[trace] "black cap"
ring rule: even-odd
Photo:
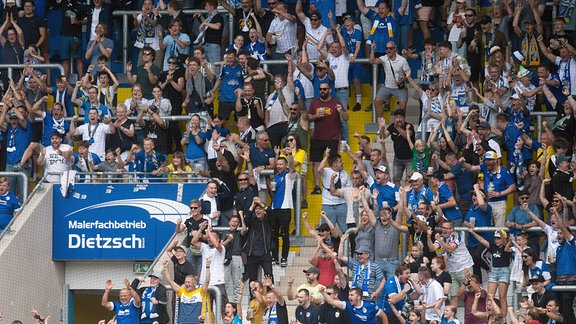
[[[486,15],[482,17],[480,21],[480,24],[484,24],[483,25],[492,23],[492,18],[489,16]]]
[[[440,181],[443,181],[444,179],[444,173],[442,171],[438,170],[436,170],[431,176],[436,178]]]
[[[406,111],[403,109],[399,108],[394,111],[394,116],[399,115],[406,116]]]
[[[487,129],[491,129],[491,127],[489,123],[485,121],[478,123],[477,129],[478,128]]]
[[[545,281],[543,277],[540,275],[536,275],[529,279],[530,284],[531,283],[536,282],[543,282]]]
[[[52,131],[50,135],[51,138],[53,136],[62,137],[62,134],[57,131]]]
[[[316,231],[320,232],[323,231],[330,231],[330,230],[329,226],[325,223],[323,223],[319,225],[316,229]]]
[[[529,197],[530,194],[528,190],[522,190],[518,192],[518,197],[525,195],[528,195]]]

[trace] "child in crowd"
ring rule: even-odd
[[[423,140],[419,139],[412,143],[409,133],[407,137],[408,143],[412,152],[413,156],[412,167],[412,171],[421,173],[426,175],[429,164],[430,158],[430,149]]]
[[[408,319],[405,319],[402,314],[398,311],[393,303],[389,303],[390,306],[395,315],[401,324],[421,324],[425,322],[424,318],[423,313],[418,310],[414,309],[410,310],[409,314]]]

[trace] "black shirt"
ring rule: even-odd
[[[167,154],[171,152],[168,151],[168,134],[167,121],[166,123],[166,127],[161,127],[158,123],[154,123],[147,120],[143,128],[145,138],[151,138],[154,140],[155,150],[163,154]]]
[[[319,321],[319,309],[316,305],[311,303],[307,309],[304,309],[304,307],[299,305],[295,310],[296,320],[302,324],[317,324]]]
[[[174,116],[178,116],[182,114],[182,103],[183,99],[182,92],[175,89],[169,81],[163,90],[163,97],[169,99],[171,103],[172,109],[170,115]],[[185,72],[183,69],[176,69],[173,73],[173,81],[177,83],[180,78],[184,78]],[[163,71],[159,78],[159,84],[165,82],[169,71]]]
[[[190,262],[186,261],[182,264],[180,264],[175,256],[172,256],[171,260],[172,260],[174,267],[174,282],[175,282],[179,285],[183,285],[185,280],[186,275],[196,275],[197,273],[196,269],[194,267]],[[191,251],[187,251],[188,254]]]
[[[540,296],[537,292],[533,293],[531,297],[533,301],[534,305],[534,307],[545,308],[546,308],[547,303],[551,300],[555,299],[553,294],[550,290],[545,290],[545,292],[541,295]],[[547,323],[549,318],[544,314],[540,314],[538,320],[542,323]]]
[[[337,308],[327,303],[323,303],[320,307],[318,323],[341,324],[350,323],[350,317],[348,311]]]
[[[21,28],[23,32],[25,41],[25,45],[26,49],[29,45],[35,45],[40,38],[40,34],[39,29],[45,27],[45,20],[41,17],[37,15],[34,15],[30,17],[24,17],[18,18],[18,24]],[[46,38],[45,42],[49,41]]]
[[[388,126],[387,130],[390,134],[392,140],[394,144],[394,150],[395,158],[402,160],[412,160],[412,150],[411,150],[407,140],[404,138],[396,128],[394,122]],[[411,134],[411,139],[414,144],[415,141],[415,133],[414,126],[408,123]]]
[[[224,20],[221,14],[217,14],[211,19],[210,23],[220,23],[221,25],[220,29],[216,30],[215,29],[207,28],[204,35],[205,43],[214,44],[220,45],[222,40],[223,31],[224,25]]]
[[[242,190],[242,189],[239,190],[234,199],[234,208],[238,211],[243,211],[245,217],[250,213],[249,209],[253,201],[253,198],[258,196],[258,189],[257,185],[253,185],[249,184],[246,189]]]

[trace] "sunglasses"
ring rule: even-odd
[[[247,181],[250,179],[246,178],[239,178],[238,181],[243,182],[243,181]]]
[[[292,138],[287,140],[289,141],[287,142],[292,142],[296,140]]]
[[[319,88],[320,91],[326,91],[330,90],[330,88]]]
[[[386,47],[386,50],[392,50],[396,49],[396,47]]]
[[[473,17],[476,15],[468,14],[463,15],[466,17]]]
[[[166,63],[171,64],[177,64],[177,63],[173,61],[169,61]]]
[[[314,18],[310,18],[310,21],[317,21],[320,19]]]
[[[148,56],[152,54],[151,52],[143,52],[143,56],[144,55]]]
[[[276,5],[278,3],[276,2],[270,2],[266,3],[270,6],[272,5]]]
[[[530,198],[528,197],[519,197],[520,200],[527,200]]]
[[[195,207],[191,206],[190,209],[195,210],[199,209],[199,207]]]

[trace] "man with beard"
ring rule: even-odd
[[[323,157],[322,155],[327,148],[336,153],[340,137],[340,116],[343,120],[348,121],[348,115],[346,111],[338,100],[331,96],[332,91],[330,83],[324,82],[319,86],[320,94],[320,98],[313,99],[308,110],[308,118],[315,123],[314,132],[311,137],[310,150],[310,160],[313,162],[315,185],[314,193],[320,194],[320,179],[322,175],[318,167]]]
[[[70,168],[69,159],[72,153],[73,148],[66,144],[62,144],[62,138],[60,132],[54,131],[50,136],[51,145],[41,149],[41,152],[37,160],[37,164],[43,167],[47,182],[60,182],[61,174],[48,174],[51,173],[62,173],[71,169]]]
[[[394,113],[394,117],[395,121],[387,127],[384,133],[384,138],[390,136],[394,144],[393,179],[394,183],[399,186],[404,172],[406,173],[406,178],[408,178],[412,168],[412,151],[408,145],[407,136],[411,136],[411,141],[415,142],[415,132],[413,124],[406,123],[406,111],[403,109],[397,109]]]
[[[295,313],[297,322],[303,324],[314,324],[318,323],[319,315],[319,308],[315,304],[311,303],[311,298],[307,289],[300,289],[297,295],[298,305],[296,308]]]

